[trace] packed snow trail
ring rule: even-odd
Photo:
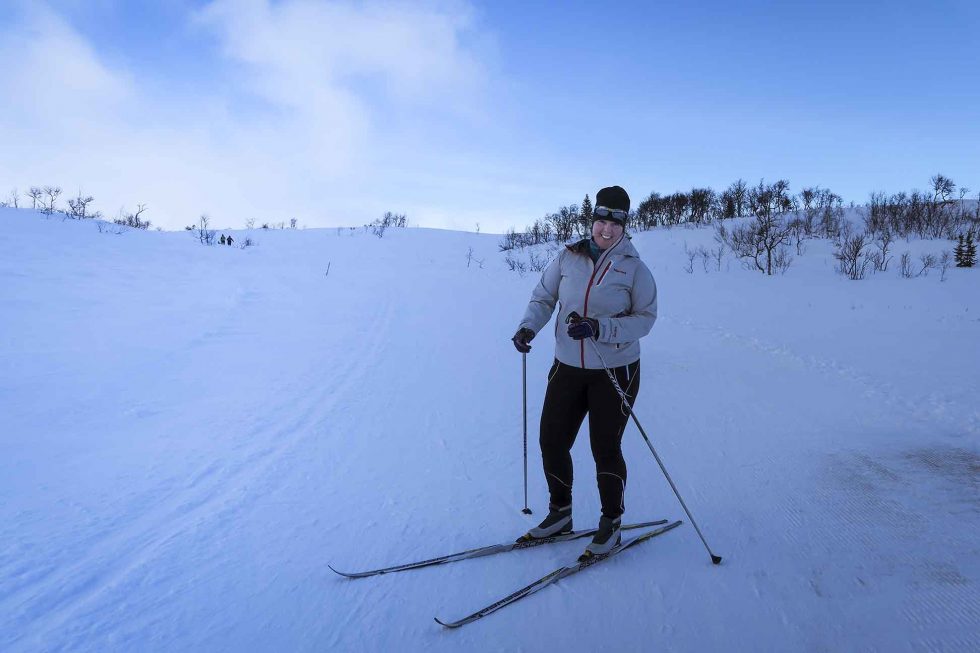
[[[256,231],[254,249],[203,247],[184,233],[98,233],[95,225],[0,209],[0,649],[5,651],[342,650],[511,650],[536,648],[543,637],[565,651],[594,649],[967,651],[980,649],[980,513],[976,347],[980,326],[975,271],[906,281],[893,274],[853,283],[833,274],[823,243],[813,243],[785,277],[767,278],[738,269],[712,274],[683,272],[683,244],[710,244],[711,231],[681,230],[637,234],[634,242],[658,279],[661,318],[643,344],[643,384],[635,410],[712,546],[726,561],[713,567],[691,528],[685,528],[458,632],[443,632],[430,617],[493,601],[580,553],[580,542],[351,583],[332,574],[326,564],[337,559],[366,569],[519,536],[541,516],[546,492],[534,439],[553,343],[549,329],[538,335],[528,358],[530,518],[523,515],[520,359],[509,340],[538,275],[508,272],[493,236],[415,229],[389,230],[381,240],[362,230]],[[682,513],[648,450],[631,425],[623,441],[630,471],[626,519]],[[599,518],[588,442],[575,446],[575,524],[583,529]]]

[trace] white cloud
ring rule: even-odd
[[[219,226],[239,226],[248,218],[285,220],[296,215],[305,225],[351,223],[373,219],[381,210],[398,208],[398,187],[386,183],[383,163],[393,157],[410,158],[410,151],[391,151],[419,139],[416,133],[439,128],[439,119],[465,124],[478,114],[487,74],[462,37],[472,28],[471,12],[461,3],[435,5],[253,0],[216,0],[189,18],[201,40],[216,40],[225,63],[213,66],[224,74],[203,96],[170,80],[146,79],[146,71],[118,69],[99,56],[98,50],[51,9],[32,3],[20,22],[0,37],[0,66],[17,92],[0,105],[0,182],[20,186],[52,183],[94,194],[100,209],[113,216],[119,206],[147,202],[151,221],[176,229],[208,211]]]
[[[133,90],[124,76],[112,72],[102,64],[91,46],[55,14],[42,5],[37,5],[26,15],[20,30],[11,32],[8,37],[0,41],[0,59],[6,83],[12,92],[14,102],[5,103],[11,108],[29,109],[29,113],[40,114],[48,119],[60,117],[77,126],[79,119],[89,118],[129,99]],[[72,106],[71,112],[63,110],[64,105]]]
[[[480,67],[461,44],[460,33],[470,28],[470,14],[463,5],[457,5],[452,13],[416,4],[373,4],[340,2],[328,3],[297,0],[273,4],[268,0],[215,0],[198,14],[198,22],[215,30],[220,37],[224,53],[229,57],[251,65],[255,74],[256,89],[273,101],[287,103],[299,108],[307,106],[311,92],[315,97],[337,94],[347,82],[362,76],[380,75],[401,100],[417,99],[436,93],[460,96],[460,89],[482,75]]]

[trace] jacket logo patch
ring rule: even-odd
[[[628,273],[624,271],[618,269],[614,267],[613,266],[612,271],[622,274],[626,275]]]

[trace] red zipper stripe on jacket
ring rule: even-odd
[[[600,261],[612,251],[619,243],[617,240],[617,243],[603,252],[599,260],[595,266],[586,291],[583,312],[583,317],[588,317],[588,302],[590,293],[592,288],[596,273],[601,266]],[[580,340],[580,345],[581,367],[585,369],[584,344],[584,340]]]
[[[597,286],[601,284],[603,280],[611,266],[611,262],[612,261],[608,262],[602,274],[599,278],[595,285]]]

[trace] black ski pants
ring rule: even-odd
[[[593,370],[566,365],[556,360],[551,369],[540,423],[540,441],[544,470],[549,489],[551,506],[560,507],[572,504],[573,467],[571,449],[586,415],[588,413],[591,450],[595,461],[598,487],[603,515],[613,519],[619,517],[625,511],[624,500],[627,471],[621,448],[622,437],[630,415],[604,369]],[[632,407],[639,389],[639,360],[613,370]]]

